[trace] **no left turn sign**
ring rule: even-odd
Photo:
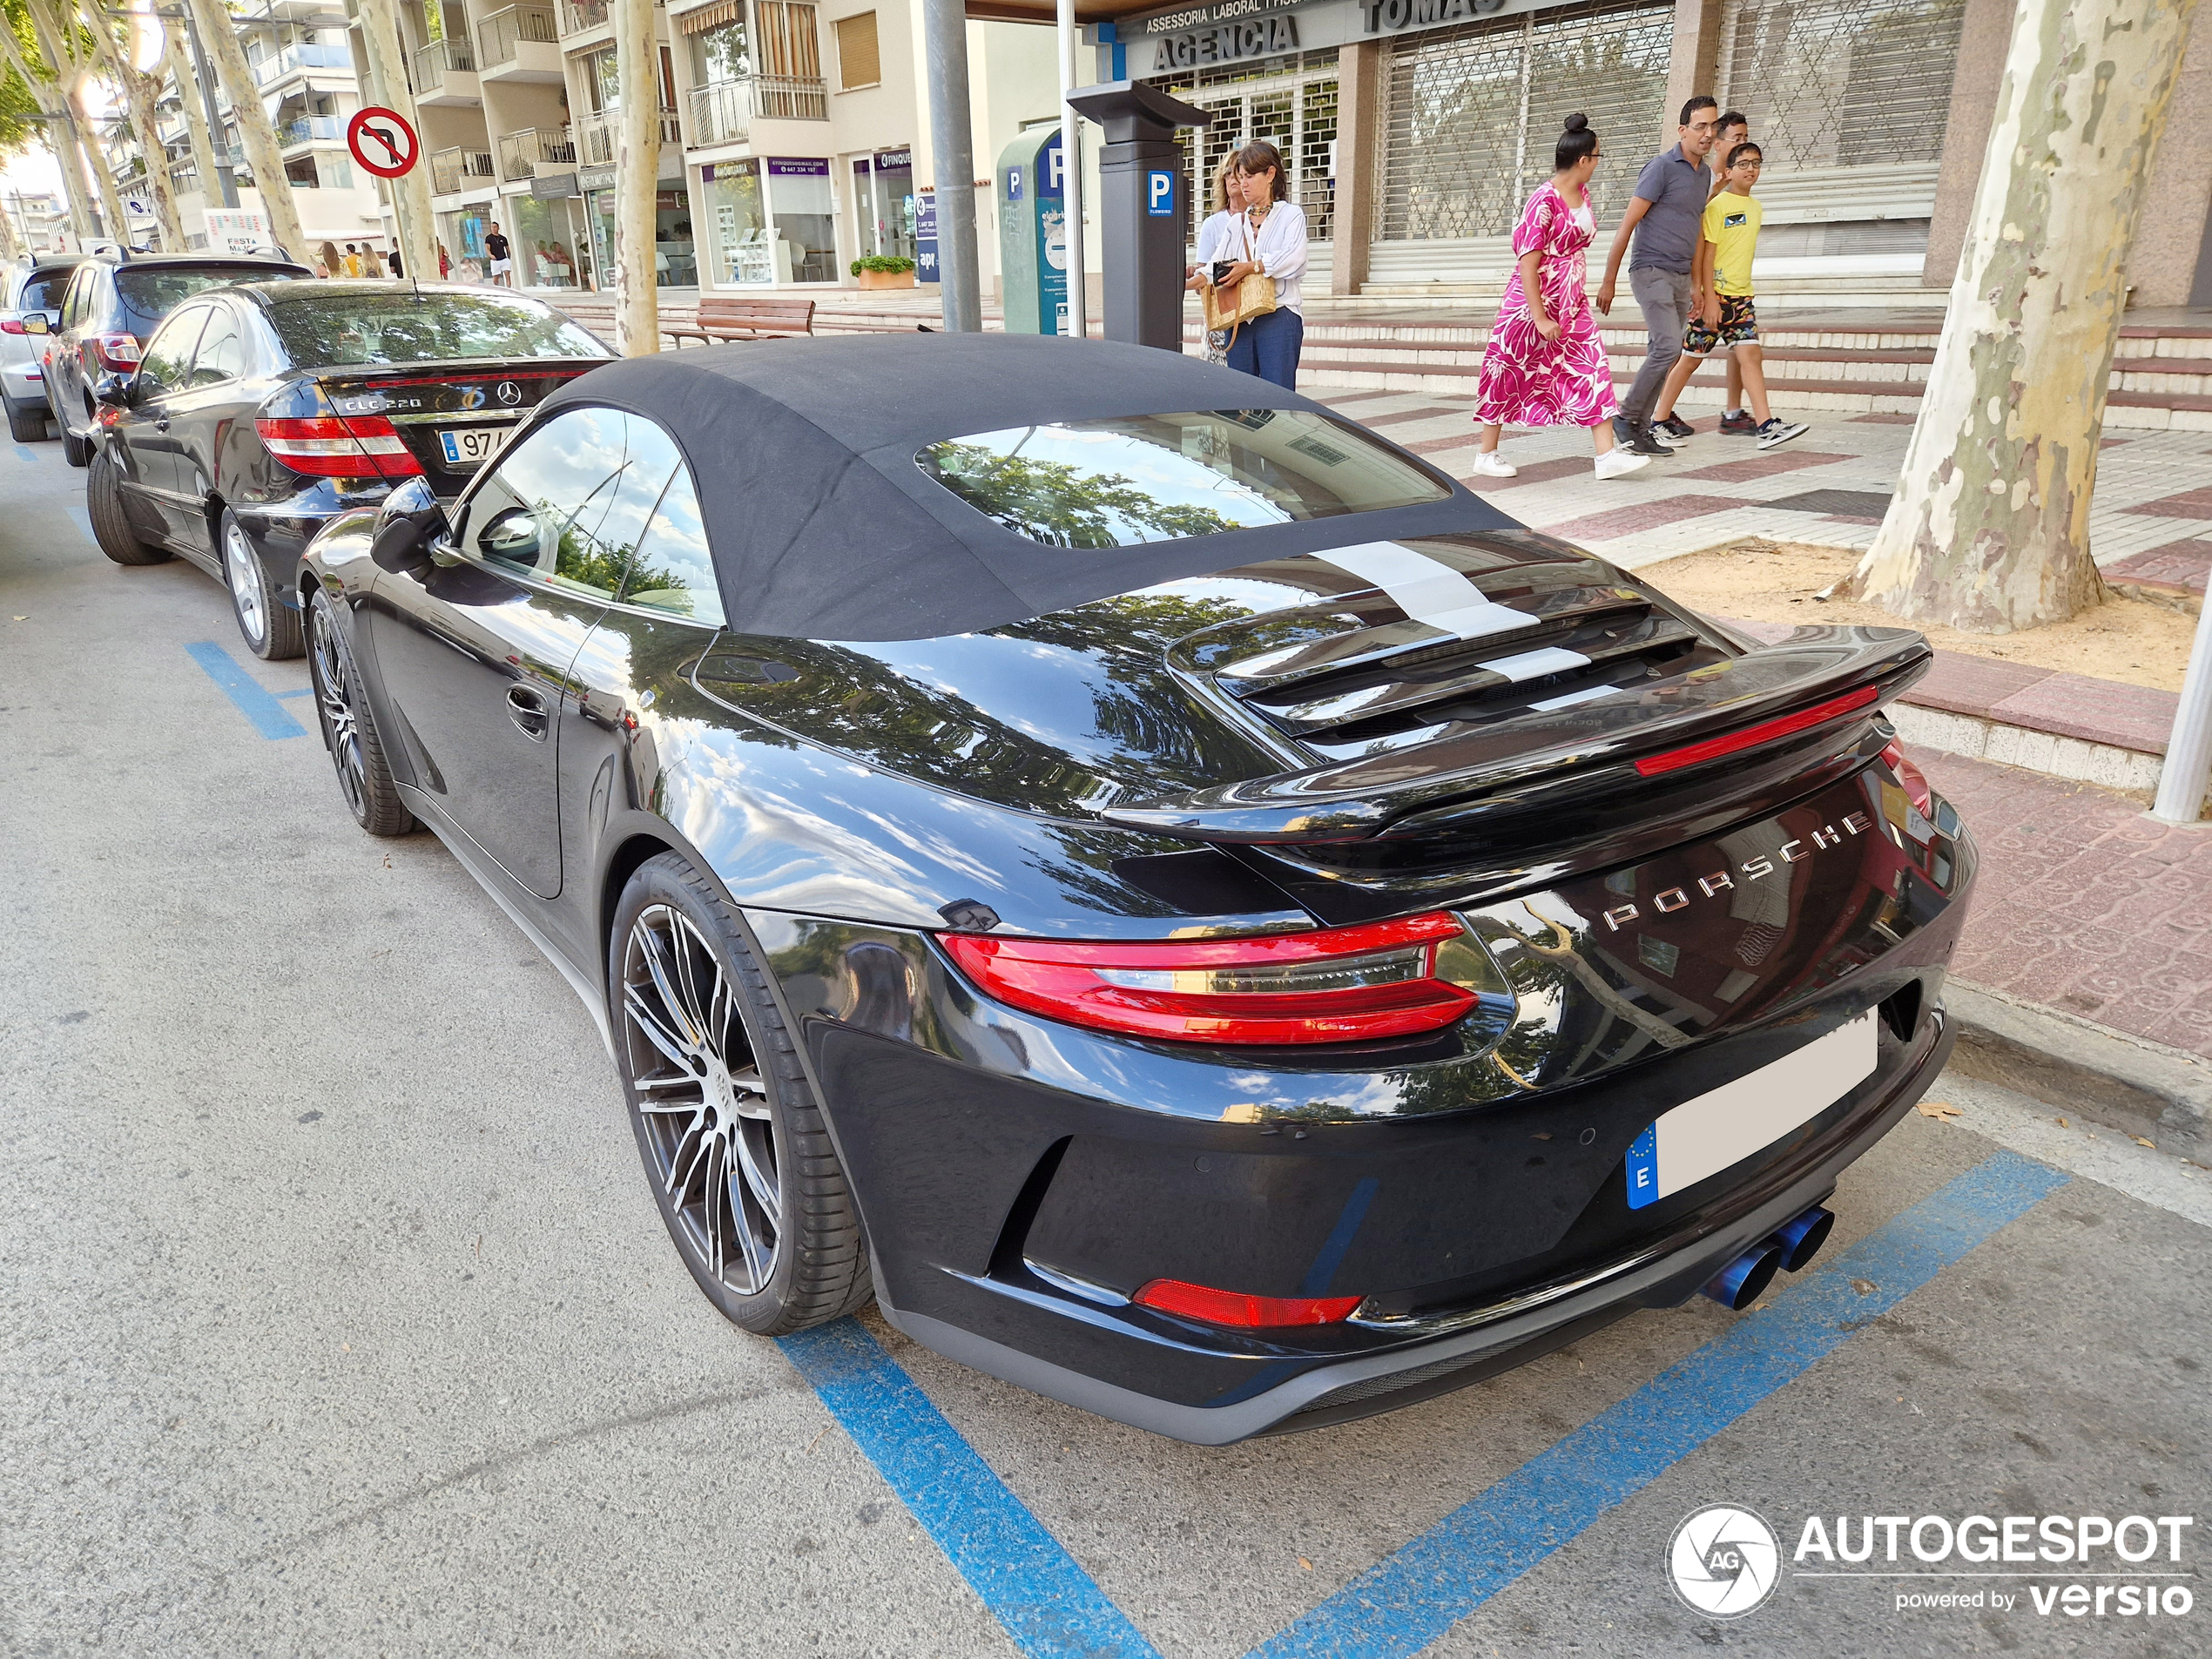
[[[369,172],[386,179],[398,178],[412,169],[419,158],[419,138],[411,125],[395,110],[374,105],[360,108],[350,119],[347,132],[347,145],[354,159]]]

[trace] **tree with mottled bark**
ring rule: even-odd
[[[1907,618],[1996,634],[2065,619],[2103,600],[2103,584],[2091,557],[2089,519],[2111,365],[2128,289],[2128,258],[2196,0],[2023,0],[2018,14],[1959,271],[1896,496],[1852,582],[1856,594]]]
[[[45,0],[27,0],[31,22],[47,63],[55,69],[67,112],[69,138],[57,138],[57,145],[73,144],[98,192],[105,236],[118,244],[128,245],[129,227],[113,175],[98,138],[98,125],[91,107],[97,48],[91,31],[71,6],[57,6]]]
[[[54,52],[39,39],[35,19],[23,0],[13,0],[7,7],[9,27],[0,30],[0,54],[30,92],[44,118],[41,135],[57,163],[72,235],[80,247],[98,238],[91,211],[92,192],[84,169],[83,154],[75,140],[74,118]],[[17,24],[30,28],[33,44],[27,53]]]
[[[157,106],[163,75],[158,64],[151,73],[138,69],[138,29],[153,30],[156,21],[145,13],[109,8],[94,0],[83,0],[84,17],[94,52],[105,76],[119,91],[128,111],[166,252],[181,253],[186,248],[185,236],[168,170],[166,151],[159,135]]]
[[[398,112],[419,135],[415,166],[398,179],[381,181],[392,199],[398,233],[395,241],[402,252],[405,269],[417,282],[437,274],[436,241],[428,157],[420,153],[421,118],[406,71],[402,39],[394,0],[356,0],[367,54],[372,102]]]
[[[197,78],[190,67],[185,37],[181,17],[164,17],[164,54],[158,72],[176,86],[203,206],[221,206],[216,153]]]
[[[284,166],[274,127],[264,113],[260,93],[238,36],[236,24],[221,0],[185,0],[192,7],[204,51],[224,95],[231,104],[245,155],[270,223],[273,239],[296,260],[307,253],[304,231]]]
[[[617,349],[625,356],[658,353],[661,348],[655,253],[659,141],[658,62],[652,0],[615,0],[617,85],[620,98],[617,126],[615,275]]]

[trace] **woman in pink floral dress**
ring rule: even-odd
[[[1611,418],[1617,411],[1609,364],[1586,293],[1584,251],[1595,237],[1594,214],[1586,186],[1601,157],[1597,136],[1581,113],[1568,115],[1555,146],[1555,175],[1531,194],[1512,238],[1518,265],[1505,290],[1480,372],[1475,421],[1482,428],[1476,475],[1510,478],[1517,470],[1497,452],[1503,426],[1583,425],[1592,432],[1597,477],[1614,478],[1646,465],[1645,458],[1615,448]]]

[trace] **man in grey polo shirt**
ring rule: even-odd
[[[1629,280],[1649,330],[1649,354],[1615,416],[1616,436],[1631,452],[1649,455],[1671,454],[1671,448],[1649,425],[1656,401],[1683,348],[1684,334],[1699,305],[1692,275],[1704,211],[1711,192],[1705,158],[1716,137],[1718,107],[1715,98],[1699,94],[1682,106],[1678,144],[1645,165],[1613,241],[1595,303],[1600,313],[1609,314],[1622,259],[1635,238]]]

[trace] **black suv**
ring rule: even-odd
[[[173,255],[100,254],[78,265],[62,300],[60,322],[43,351],[45,392],[71,466],[84,467],[93,454],[98,408],[94,388],[105,374],[135,373],[145,342],[170,310],[198,293],[237,283],[309,277],[311,271],[280,255],[186,254]]]

